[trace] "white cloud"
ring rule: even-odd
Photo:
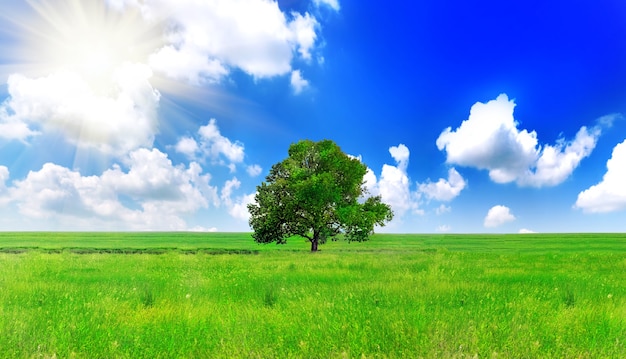
[[[82,176],[79,172],[48,162],[38,171],[31,171],[23,180],[15,181],[13,186],[8,188],[8,200],[15,203],[21,214],[27,217],[58,220],[72,227],[82,223],[93,229],[99,227],[108,228],[112,225],[123,230],[185,230],[187,225],[180,215],[191,213],[210,204],[219,205],[216,187],[209,186],[210,176],[201,174],[202,170],[198,164],[192,163],[187,167],[173,165],[166,155],[157,150],[140,149],[131,153],[125,161],[129,169],[126,173],[117,164],[99,176]]]
[[[443,204],[441,204],[435,211],[437,215],[440,215],[451,212],[452,208]]]
[[[175,167],[165,154],[156,149],[149,150],[145,149],[140,149],[131,153],[126,161],[130,171],[124,173],[118,165],[104,172],[101,177],[102,183],[105,187],[114,189],[116,193],[141,201],[145,204],[149,202],[156,206],[163,207],[181,213],[194,211],[200,208],[207,207],[209,199],[216,203],[216,192],[215,188],[203,186],[210,181],[209,175],[201,175],[202,169],[196,162],[189,163],[189,168]]]
[[[395,218],[399,220],[405,213],[411,210],[415,213],[424,213],[418,207],[419,193],[410,191],[410,182],[406,170],[408,165],[410,152],[404,144],[389,147],[389,152],[396,162],[397,166],[385,164],[382,169],[380,179],[377,179],[373,171],[369,169],[364,177],[365,186],[372,195],[380,195],[383,202],[389,204],[394,212]]]
[[[202,156],[201,159],[210,158],[213,162],[228,166],[234,173],[236,164],[241,163],[245,156],[244,145],[237,141],[233,142],[228,138],[222,135],[218,127],[216,119],[211,119],[208,124],[200,127],[198,131],[198,138],[185,137],[181,138],[175,146],[176,151],[184,154],[189,158],[195,160]],[[224,162],[225,158],[229,163]]]
[[[409,179],[406,173],[398,165],[398,167],[385,164],[382,169],[380,180],[378,182],[378,189],[383,201],[391,206],[395,213],[400,217],[405,213],[414,207],[413,199],[409,187]]]
[[[449,127],[442,132],[436,142],[438,149],[446,151],[448,163],[488,170],[490,178],[495,182],[502,183],[516,182],[519,186],[532,186],[537,187],[558,185],[570,176],[582,159],[588,156],[594,148],[606,121],[599,121],[597,126],[590,130],[584,127],[579,130],[574,140],[570,141],[559,139],[555,145],[539,145],[535,131],[519,130],[517,121],[513,118],[514,102],[504,94],[500,94],[496,99],[485,104],[479,102],[472,106],[469,117],[454,131]]]
[[[221,193],[220,197],[223,203],[230,207],[231,205],[232,207],[232,201],[231,197],[234,190],[239,188],[241,184],[241,182],[235,177],[230,180],[227,180],[221,191]]]
[[[250,216],[247,206],[255,201],[256,192],[250,194],[239,197],[236,201],[234,201],[229,209],[229,214],[236,219],[245,220],[245,221],[249,220]]]
[[[139,8],[144,17],[150,21],[162,21],[169,24],[165,38],[166,44],[150,56],[150,64],[155,70],[173,78],[186,80],[196,84],[205,81],[218,81],[229,73],[231,68],[238,68],[257,78],[261,78],[287,74],[292,70],[291,63],[296,53],[304,60],[310,60],[317,36],[319,25],[316,19],[308,13],[302,14],[297,13],[287,14],[281,12],[277,2],[264,0],[218,1],[168,0],[157,0],[140,4],[136,1],[127,1],[123,3],[117,0],[116,8],[121,9],[131,6]]]
[[[130,217],[134,215],[133,211],[124,208],[115,197],[113,191],[100,187],[100,178],[95,176],[83,177],[79,173],[51,163],[47,163],[38,171],[31,171],[24,180],[15,182],[14,186],[9,189],[9,196],[17,203],[20,213],[27,216],[37,218],[48,218],[60,214],[79,217],[95,214],[101,217],[113,217],[119,215]]]
[[[8,115],[6,111],[6,107],[4,105],[0,105],[0,137],[9,140],[19,140],[24,142],[31,137],[35,136],[40,133],[29,128],[27,124],[19,120],[17,120]]]
[[[291,74],[291,85],[293,89],[295,94],[300,94],[303,90],[309,86],[309,82],[303,78],[302,78],[300,70],[294,70]]]
[[[289,24],[289,28],[293,34],[295,40],[298,45],[298,52],[302,58],[307,61],[311,59],[311,54],[310,52],[314,45],[317,37],[316,30],[319,25],[316,19],[307,13],[303,16],[297,13],[291,14],[294,18]]]
[[[262,168],[258,165],[254,164],[256,165],[251,165],[247,167],[247,172],[250,177],[255,177],[259,176],[262,172]]]
[[[590,130],[583,126],[578,132],[574,140],[570,141],[559,140],[555,146],[548,145],[544,145],[541,155],[536,162],[534,171],[527,173],[518,179],[518,184],[539,187],[546,185],[551,186],[557,185],[563,182],[572,174],[583,158],[589,156],[594,149],[601,132],[599,127],[595,127]]]
[[[227,181],[222,189],[220,199],[221,197],[222,202],[227,208],[230,215],[236,219],[245,220],[249,220],[249,213],[247,207],[247,205],[254,202],[256,193],[253,193],[241,196],[234,199],[232,197],[233,192],[241,186],[241,182],[235,177]]]
[[[228,159],[232,163],[238,163],[243,161],[244,157],[244,145],[238,142],[233,143],[228,138],[221,135],[216,123],[216,119],[211,119],[208,125],[200,127],[199,132],[201,139],[201,146],[205,152],[207,154],[214,158],[216,158],[222,155]]]
[[[175,147],[175,151],[183,154],[190,158],[194,158],[196,154],[200,149],[197,142],[193,138],[189,137],[183,137],[178,142]]]
[[[579,193],[575,206],[586,212],[596,213],[611,212],[626,209],[626,141],[615,146],[612,153],[612,157],[607,161],[607,171],[604,175],[602,181]]]
[[[441,225],[437,227],[437,232],[446,233],[451,231],[452,230],[451,226],[447,225]]]
[[[377,178],[373,170],[372,170],[368,167],[363,180],[365,189],[371,194],[376,195],[380,194],[378,192]]]
[[[406,171],[408,165],[410,153],[409,149],[403,144],[399,144],[398,146],[393,146],[388,149],[391,155],[398,164],[398,168],[402,170],[402,171]]]
[[[178,80],[183,80],[195,85],[200,85],[203,81],[214,82],[218,82],[229,73],[229,72],[220,61],[213,59],[209,59],[201,54],[186,48],[181,49],[177,49],[173,46],[169,45],[164,47],[149,57],[149,65],[156,71],[162,73],[168,77]]]
[[[490,227],[497,227],[504,224],[516,220],[515,216],[511,213],[509,208],[505,206],[500,205],[496,205],[489,210],[484,220],[484,226],[489,228]]]
[[[9,97],[0,107],[0,127],[7,131],[1,136],[22,140],[34,135],[41,129],[54,132],[59,131],[71,142],[81,146],[93,147],[105,153],[120,155],[143,146],[151,146],[158,128],[157,116],[160,94],[148,82],[153,73],[146,65],[126,65],[118,68],[111,80],[101,85],[86,81],[80,74],[73,72],[59,72],[43,77],[33,79],[17,74],[11,75],[8,80],[8,89]],[[99,85],[106,86],[104,91]]]
[[[465,187],[466,183],[462,176],[453,168],[450,168],[448,174],[448,180],[441,178],[435,183],[429,181],[423,184],[419,184],[419,192],[424,194],[427,198],[442,201],[450,201],[458,196]]]
[[[314,2],[318,7],[322,5],[324,5],[328,6],[334,10],[337,11],[341,10],[340,9],[340,5],[338,0],[314,0]]]
[[[537,232],[534,231],[529,229],[523,228],[519,230],[519,234],[533,234]]]

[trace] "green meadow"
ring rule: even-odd
[[[321,246],[320,253],[309,253],[310,244],[300,239],[291,239],[287,245],[256,245],[249,234],[201,233],[1,233],[0,238],[0,358],[448,358],[626,358],[626,234],[431,235],[376,235],[366,243],[331,242]]]

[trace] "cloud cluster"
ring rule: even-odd
[[[10,176],[7,167],[0,166],[0,201],[4,204],[15,204],[22,215],[33,218],[59,220],[76,229],[83,221],[93,229],[115,227],[122,230],[188,230],[184,216],[209,207],[224,207],[236,219],[247,219],[247,204],[254,199],[254,194],[240,196],[233,199],[234,191],[242,184],[235,178],[227,181],[219,192],[218,187],[210,184],[211,176],[203,172],[199,163],[191,162],[188,166],[172,164],[167,155],[156,149],[139,149],[130,153],[123,163],[126,170],[117,164],[97,176],[83,176],[79,172],[48,162],[39,170],[30,172],[24,179],[16,181],[8,187],[5,183]]]
[[[595,213],[610,212],[626,209],[626,140],[616,146],[613,150],[611,158],[607,162],[607,171],[604,175],[602,181],[579,193],[575,206],[587,212]]]
[[[214,164],[218,164],[227,166],[234,172],[237,165],[243,163],[245,156],[244,145],[237,141],[233,142],[228,138],[222,135],[218,127],[216,119],[211,119],[208,124],[200,127],[195,138],[187,136],[180,138],[174,148],[178,152],[183,154],[191,160],[195,160],[203,162],[208,159]],[[260,166],[255,164],[247,166],[246,170],[251,177],[257,176],[263,171]]]
[[[365,185],[369,192],[374,195],[380,195],[383,201],[391,206],[397,218],[402,217],[408,210],[419,211],[417,194],[410,191],[410,182],[406,170],[408,166],[410,151],[404,144],[389,147],[389,152],[396,162],[396,166],[385,164],[382,168],[380,179],[377,179],[373,171],[370,168],[364,177]]]
[[[133,0],[107,0],[110,4],[119,10],[124,10],[132,7],[140,10],[146,20],[167,23],[165,44],[149,56],[149,64],[155,70],[169,77],[194,83],[211,82],[219,81],[233,69],[238,68],[256,78],[264,78],[291,73],[293,60],[296,55],[306,61],[310,60],[318,34],[319,24],[315,17],[308,13],[293,13],[287,14],[281,11],[277,2],[262,0],[221,1],[163,0],[144,2]],[[339,10],[338,1],[330,1],[329,5],[334,9]]]
[[[217,189],[209,184],[210,176],[202,173],[201,167],[195,162],[190,163],[188,167],[173,165],[166,155],[158,150],[139,149],[130,153],[126,160],[127,172],[117,164],[99,176],[83,176],[79,172],[48,162],[39,171],[31,171],[23,180],[15,181],[6,191],[5,201],[15,203],[21,214],[34,218],[67,220],[74,219],[80,221],[81,217],[94,223],[119,225],[123,229],[180,230],[185,228],[185,222],[180,216],[209,206],[209,204],[218,205]]]
[[[124,65],[117,69],[113,77],[107,83],[107,92],[100,91],[75,72],[60,72],[44,77],[33,79],[17,74],[11,75],[8,80],[8,88],[9,98],[0,105],[0,129],[4,130],[0,137],[25,141],[30,137],[41,132],[62,132],[69,141],[79,146],[93,147],[107,154],[122,155],[131,150],[144,146],[151,146],[155,135],[158,129],[157,110],[160,98],[159,92],[150,85],[149,80],[152,75],[150,68],[144,65]]]
[[[241,183],[235,176],[232,180],[227,181],[222,189],[220,198],[226,206],[230,215],[235,218],[248,221],[250,215],[246,205],[253,203],[255,199],[256,193],[253,193],[241,196],[234,199],[232,197],[233,191],[240,187]]]
[[[406,213],[423,214],[424,210],[420,208],[423,197],[442,202],[448,202],[456,198],[467,184],[460,174],[453,168],[449,169],[448,179],[441,178],[436,182],[429,181],[412,185],[407,172],[410,156],[410,152],[407,146],[403,144],[389,148],[389,152],[397,165],[384,164],[379,179],[369,167],[364,179],[365,186],[372,195],[380,195],[383,201],[391,206],[396,219],[400,220]],[[439,215],[448,212],[452,209],[442,204],[435,212]]]
[[[498,227],[506,223],[514,221],[516,218],[511,212],[509,208],[505,206],[500,205],[496,205],[489,210],[484,220],[484,226],[488,228]]]
[[[590,155],[601,133],[602,123],[590,129],[582,126],[573,140],[567,141],[561,138],[553,145],[539,145],[536,132],[518,129],[518,124],[513,117],[514,101],[508,99],[507,95],[501,94],[494,100],[484,103],[479,102],[472,106],[469,117],[455,130],[449,127],[442,132],[436,142],[438,148],[447,154],[447,163],[488,170],[490,178],[495,182],[502,183],[516,182],[519,186],[529,186],[538,187],[558,185],[567,179],[577,167],[582,159]]]

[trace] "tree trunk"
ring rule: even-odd
[[[316,252],[318,251],[319,235],[315,230],[314,233],[313,237],[311,241],[311,252]]]

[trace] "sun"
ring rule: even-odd
[[[72,0],[60,1],[39,0],[27,2],[28,6],[23,9],[16,18],[10,19],[20,37],[17,48],[11,49],[15,58],[15,67],[23,67],[23,72],[35,72],[33,76],[64,71],[78,73],[97,88],[111,78],[118,67],[130,63],[146,63],[148,56],[162,45],[163,38],[160,24],[146,20],[138,10],[128,9],[121,11],[109,6],[105,0]]]

